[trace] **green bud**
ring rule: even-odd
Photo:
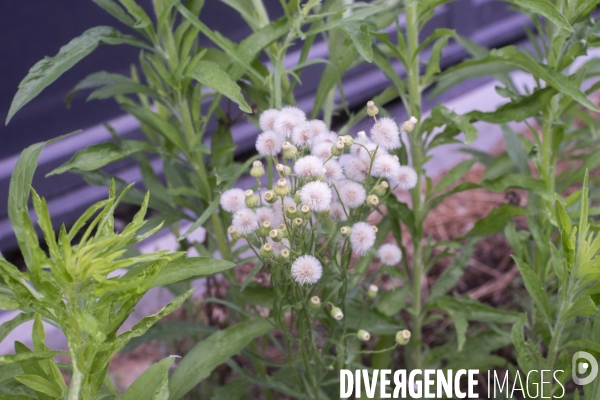
[[[259,201],[257,196],[256,196],[252,190],[246,190],[245,193],[245,203],[247,207],[251,208],[255,208]]]
[[[277,164],[276,169],[281,175],[281,176],[286,177],[290,175],[291,173],[291,168],[282,164]]]
[[[379,199],[377,195],[369,195],[366,200],[366,204],[371,207],[374,207],[378,206],[379,203]]]
[[[317,296],[313,296],[310,298],[310,302],[309,304],[311,308],[316,309],[320,308],[321,304],[320,298]]]
[[[277,182],[273,190],[277,196],[283,197],[288,195],[289,194],[291,189],[286,179],[284,178],[280,178]]]
[[[259,178],[265,175],[265,170],[263,165],[261,161],[258,160],[253,162],[252,167],[250,173],[251,176],[255,178]]]
[[[343,135],[344,143],[345,147],[347,148],[351,147],[354,143],[353,137],[349,135],[345,135],[344,137]]]
[[[282,145],[282,154],[285,159],[292,159],[296,156],[297,152],[297,148],[295,146],[288,142],[284,142]]]
[[[377,295],[379,289],[378,288],[376,285],[370,285],[367,293],[369,298],[375,298]]]
[[[365,330],[362,329],[357,332],[357,338],[362,341],[368,341],[370,338],[370,333]]]
[[[268,190],[264,195],[264,199],[267,203],[272,204],[276,202],[278,197],[277,196],[275,192],[271,190]]]
[[[367,114],[372,117],[376,116],[377,115],[379,110],[373,101],[368,101],[367,104]]]
[[[343,140],[338,140],[332,147],[331,151],[333,156],[341,156],[343,153],[344,148],[345,150],[345,145]]]
[[[268,236],[271,229],[271,225],[270,221],[264,221],[258,231],[258,235],[261,237],[265,237]]]
[[[260,255],[264,258],[271,258],[273,255],[273,249],[271,244],[269,243],[267,243],[263,245],[260,250]]]
[[[242,238],[242,235],[238,232],[236,230],[233,226],[229,226],[228,230],[227,230],[231,237],[234,241],[239,239]]]
[[[309,218],[311,214],[310,212],[310,208],[306,205],[302,205],[301,210],[300,208],[300,213],[301,217],[305,219]]]
[[[414,128],[414,127],[418,121],[414,116],[411,116],[410,119],[403,123],[403,129],[407,132],[412,132]]]
[[[286,214],[287,218],[292,219],[296,217],[298,213],[297,210],[298,209],[294,206],[289,206],[286,210]]]
[[[342,311],[339,307],[333,307],[330,313],[333,318],[337,320],[339,320],[343,319],[344,315]]]
[[[395,340],[397,344],[402,346],[407,345],[409,341],[411,336],[411,332],[407,330],[401,330],[403,331],[398,331],[395,336]]]
[[[280,234],[279,235],[279,230],[275,229],[272,229],[269,233],[269,237],[275,242],[280,242],[282,238]]]
[[[342,235],[342,236],[347,237],[351,236],[352,230],[350,227],[346,226],[341,228],[340,227],[340,231]]]

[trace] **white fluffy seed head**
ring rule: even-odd
[[[317,135],[314,140],[315,145],[317,145],[323,143],[328,143],[330,148],[332,146],[338,141],[339,137],[336,133],[328,131],[326,131]]]
[[[376,122],[370,131],[371,136],[371,140],[379,146],[389,150],[401,147],[400,146],[400,142],[398,125],[391,118],[383,117]]]
[[[258,219],[256,215],[252,210],[248,209],[243,209],[236,212],[233,217],[232,224],[236,231],[244,235],[250,234],[251,233],[259,228]]]
[[[397,176],[400,171],[400,164],[394,156],[385,153],[376,156],[372,166],[372,175],[378,177],[383,177],[389,179]]]
[[[330,206],[332,199],[332,195],[331,188],[325,183],[318,181],[314,181],[308,183],[301,188],[300,193],[300,198],[303,204],[308,206],[313,211],[319,212],[327,210]]]
[[[270,156],[274,156],[280,153],[283,141],[281,136],[274,131],[265,131],[258,136],[256,143],[256,148],[259,154],[264,157]]]
[[[326,160],[332,156],[332,145],[327,142],[320,142],[312,147],[311,154],[316,157],[322,160]]]
[[[314,136],[312,132],[310,122],[308,121],[304,121],[295,126],[292,132],[291,139],[294,144],[300,147],[311,147]]]
[[[384,244],[379,248],[378,252],[378,256],[381,262],[384,264],[392,266],[397,264],[401,261],[402,257],[402,253],[400,249],[396,244]]]
[[[339,202],[333,202],[330,207],[330,213],[329,215],[332,220],[336,222],[342,222],[347,220],[347,217],[344,211],[342,204]]]
[[[260,207],[256,209],[256,214],[259,224],[261,225],[266,221],[270,222],[272,226],[279,222],[278,218],[276,217],[275,213],[272,208],[268,207]]]
[[[292,264],[291,271],[292,278],[301,285],[308,284],[314,284],[322,277],[322,266],[318,259],[311,255],[304,255],[297,258]]]
[[[412,167],[408,166],[401,166],[397,174],[391,178],[393,188],[394,187],[397,187],[401,189],[408,190],[414,188],[416,185],[418,180],[418,176],[416,172]]]
[[[242,209],[246,208],[245,199],[245,194],[243,190],[235,188],[225,191],[222,195],[220,201],[221,206],[224,210],[229,212],[234,213]]]
[[[339,163],[332,159],[328,161],[324,164],[325,172],[323,176],[326,183],[331,185],[335,184],[340,181],[344,178],[343,170]]]
[[[357,157],[349,157],[344,160],[344,173],[347,178],[360,182],[364,181],[367,175],[369,168],[369,163]]]
[[[325,171],[322,160],[314,156],[306,156],[298,159],[294,166],[294,170],[297,175],[305,179],[322,176],[324,175]]]
[[[282,136],[285,137],[290,137],[295,127],[306,120],[306,116],[302,110],[296,107],[290,106],[284,106],[281,110],[274,123],[274,130]]]
[[[316,137],[321,134],[330,132],[325,122],[321,120],[312,120],[310,121],[309,121],[311,133],[312,133],[313,137]]]
[[[363,255],[367,253],[371,248],[375,242],[376,235],[374,231],[371,226],[364,222],[358,222],[352,226],[352,232],[350,236],[350,241],[353,251],[359,255]]]
[[[347,180],[339,184],[337,188],[341,202],[348,208],[356,208],[360,206],[365,202],[366,198],[366,191],[364,187],[360,184],[352,181]]]
[[[280,111],[276,109],[268,109],[263,112],[260,116],[259,121],[259,125],[262,131],[270,131],[274,130],[276,120],[280,113]]]

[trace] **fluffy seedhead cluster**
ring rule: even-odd
[[[263,159],[253,162],[250,172],[258,184],[250,190],[230,189],[221,195],[221,207],[232,214],[232,223],[228,231],[232,240],[244,238],[261,260],[270,270],[274,285],[298,285],[305,291],[307,302],[314,309],[321,289],[318,284],[324,275],[340,281],[345,279],[352,257],[376,253],[383,264],[393,266],[400,262],[402,254],[396,244],[384,244],[375,252],[377,227],[368,221],[371,213],[379,213],[380,202],[397,190],[409,190],[417,184],[418,174],[410,166],[402,165],[394,152],[401,147],[401,130],[396,122],[389,117],[378,118],[378,109],[370,101],[367,112],[375,120],[369,134],[361,130],[355,137],[349,135],[341,136],[330,130],[322,120],[308,120],[302,110],[289,106],[265,111],[258,121],[263,132],[256,139],[256,149]],[[343,311],[333,303],[344,302],[343,297],[327,303],[332,318],[339,320],[343,318]],[[403,124],[403,130],[410,131],[416,120],[412,118]],[[370,285],[368,292],[372,294],[374,285]]]

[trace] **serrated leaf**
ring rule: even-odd
[[[27,313],[20,313],[14,318],[10,320],[3,323],[0,327],[0,343],[17,327],[23,323],[33,319],[37,313],[33,312]]]
[[[17,111],[38,95],[41,91],[52,83],[81,60],[92,52],[100,43],[112,43],[111,39],[116,39],[124,37],[121,33],[112,27],[102,26],[89,29],[80,36],[73,39],[66,45],[61,48],[56,56],[52,57],[47,57],[37,63],[31,68],[26,76],[19,85],[19,89],[12,102],[6,121],[7,124]]]
[[[367,62],[371,63],[373,59],[372,38],[369,32],[369,27],[367,24],[355,22],[348,22],[341,25],[345,32],[347,32],[359,53]]]
[[[436,105],[432,110],[432,119],[439,121],[448,126],[451,126],[455,128],[460,132],[465,133],[465,144],[468,144],[477,139],[478,130],[471,123],[469,117],[458,114],[442,105]]]
[[[527,263],[514,256],[512,256],[521,274],[525,286],[535,305],[542,313],[547,323],[550,323],[551,319],[551,313],[547,295],[539,278]]]
[[[572,304],[565,316],[565,320],[569,320],[576,317],[581,316],[589,316],[593,315],[596,311],[596,305],[590,296],[585,295],[576,299]]]
[[[211,371],[234,355],[241,351],[246,345],[256,338],[267,334],[273,327],[265,318],[256,320],[243,322],[213,334],[192,348],[180,362],[172,376],[169,384],[170,394],[169,400],[178,400],[209,375]]]
[[[240,88],[235,81],[232,80],[228,73],[220,69],[216,63],[209,61],[200,61],[190,73],[189,76],[199,81],[202,85],[206,86],[223,95],[238,104],[241,110],[247,113],[252,113],[252,111],[245,101]]]
[[[489,236],[502,230],[508,221],[517,216],[522,216],[527,214],[527,210],[520,207],[507,204],[503,204],[499,207],[494,209],[486,216],[476,222],[474,226],[464,237],[467,238],[485,236]]]

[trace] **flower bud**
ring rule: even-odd
[[[290,219],[292,219],[296,217],[297,215],[297,208],[294,206],[289,206],[286,210],[286,216]]]
[[[265,237],[270,234],[269,233],[271,229],[271,225],[270,221],[264,221],[258,231],[258,235],[261,237]]]
[[[378,196],[382,196],[385,195],[386,191],[389,186],[387,182],[386,181],[382,181],[382,182],[374,186],[373,192]]]
[[[293,221],[295,226],[300,227],[304,224],[304,220],[301,218],[295,218]]]
[[[309,304],[311,308],[316,309],[320,308],[321,304],[320,298],[317,296],[312,296],[310,299],[310,300]]]
[[[252,190],[247,190],[244,192],[245,196],[245,203],[247,207],[251,208],[255,208],[258,203],[258,198],[254,193]]]
[[[362,341],[368,341],[370,338],[370,333],[362,329],[357,332],[357,338]]]
[[[354,141],[353,137],[349,135],[345,135],[344,137],[343,135],[345,147],[347,148],[351,147],[354,143]]]
[[[288,231],[286,225],[282,224],[279,227],[278,232],[280,237],[282,238],[286,238],[290,235],[288,235]]]
[[[418,121],[414,116],[411,116],[409,120],[405,121],[403,125],[403,129],[407,132],[409,132],[413,131],[414,127]]]
[[[302,206],[300,209],[300,214],[302,218],[306,218],[305,219],[310,217],[310,208],[306,205],[302,205]]]
[[[284,178],[280,178],[277,182],[273,190],[277,196],[283,197],[289,194],[291,189],[286,179]]]
[[[280,242],[282,238],[280,234],[279,235],[279,230],[275,229],[272,229],[269,233],[269,237],[275,242]]]
[[[282,164],[277,164],[276,169],[281,175],[281,176],[286,177],[290,175],[291,173],[291,168]]]
[[[333,156],[341,156],[345,147],[344,141],[342,140],[338,140],[332,147],[331,152]]]
[[[229,226],[228,230],[227,230],[232,239],[233,240],[237,240],[241,238],[242,236],[233,226]]]
[[[269,190],[265,192],[264,196],[264,200],[268,203],[272,204],[276,202],[277,200],[277,196],[275,192],[271,190]]]
[[[269,243],[267,243],[263,245],[260,250],[260,255],[265,258],[271,258],[273,255],[273,249],[271,244]]]
[[[370,285],[367,293],[369,298],[375,298],[377,295],[379,288],[378,290],[378,286],[371,284],[373,285]]]
[[[282,145],[282,154],[285,159],[292,159],[296,156],[297,152],[297,148],[295,146],[288,142],[284,142]]]
[[[372,117],[376,116],[377,115],[379,110],[373,101],[368,101],[367,104],[367,114]]]
[[[294,201],[296,204],[300,204],[301,202],[300,192],[301,191],[297,190],[293,197]]]
[[[409,341],[411,336],[411,332],[407,330],[397,331],[395,338],[395,340],[397,344],[402,346],[407,345]]]
[[[330,313],[333,318],[337,320],[339,320],[343,319],[344,315],[342,311],[339,307],[333,307]]]
[[[374,207],[378,206],[379,202],[379,199],[377,195],[369,195],[367,198],[366,202],[370,207]]]
[[[279,255],[279,259],[282,261],[288,261],[290,256],[290,254],[289,250],[285,249],[281,251]]]
[[[377,226],[374,225],[372,226],[371,227],[376,234],[378,232],[378,230]]]
[[[341,228],[340,227],[340,231],[343,237],[348,237],[351,235],[352,231],[351,227],[345,226]]]
[[[250,173],[251,176],[255,178],[259,178],[265,175],[265,170],[263,165],[261,161],[257,160],[253,162],[252,167]]]

